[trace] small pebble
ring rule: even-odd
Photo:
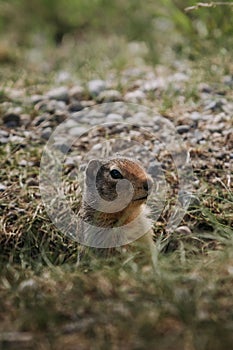
[[[86,132],[87,130],[87,128],[82,126],[78,126],[74,127],[69,130],[69,134],[73,136],[79,136]]]
[[[21,124],[21,119],[19,115],[14,113],[8,113],[4,115],[3,120],[5,126],[9,128],[15,128],[20,126]]]
[[[194,111],[196,112],[192,112],[190,115],[190,118],[191,120],[196,122],[202,119],[202,115],[198,112]]]
[[[149,81],[145,83],[143,87],[143,91],[148,92],[157,90],[159,88],[159,84],[158,81],[154,80],[153,81]]]
[[[9,139],[4,137],[0,137],[0,144],[5,144],[9,142]]]
[[[112,113],[110,114],[108,114],[106,118],[106,121],[109,122],[120,122],[124,119],[123,118],[121,115]]]
[[[81,100],[85,97],[85,91],[83,87],[78,85],[76,86],[74,86],[70,89],[69,94],[70,98],[76,100],[80,101]]]
[[[97,151],[102,149],[103,145],[104,144],[99,143],[97,144],[95,144],[92,148],[93,151]]]
[[[1,192],[5,191],[7,187],[5,185],[1,183],[0,184],[0,192]]]
[[[180,82],[187,81],[189,78],[187,74],[180,72],[176,72],[178,73],[173,74],[170,78],[171,81]]]
[[[212,101],[205,106],[205,110],[207,110],[216,111],[221,110],[222,106],[223,106],[223,102],[221,101]]]
[[[52,133],[52,129],[51,127],[47,127],[44,129],[43,130],[41,134],[41,137],[46,140],[48,140],[50,137]]]
[[[74,158],[70,157],[66,157],[64,164],[67,166],[74,166],[75,165],[75,161]]]
[[[233,87],[233,75],[228,75],[224,77],[223,80],[224,84],[229,85],[227,86]]]
[[[178,233],[187,235],[191,235],[192,233],[189,227],[187,226],[181,226],[177,228],[176,227],[175,232]]]
[[[209,124],[207,125],[207,129],[212,133],[219,132],[220,134],[225,127],[225,124],[223,123],[217,123],[215,124]]]
[[[47,93],[47,97],[50,99],[53,99],[58,101],[62,101],[66,103],[68,102],[69,98],[68,92],[68,88],[66,87],[59,87],[51,90]]]
[[[205,135],[203,133],[196,129],[194,132],[194,135],[195,141],[199,142],[200,141],[205,139]]]
[[[48,112],[53,113],[55,113],[57,111],[64,111],[66,109],[66,105],[64,101],[50,100],[47,106],[47,108]]]
[[[34,105],[38,103],[39,102],[40,102],[46,98],[45,96],[41,95],[32,95],[31,98],[32,105],[33,103]]]
[[[162,166],[160,162],[154,161],[152,162],[150,162],[148,170],[148,173],[154,177],[157,177],[160,173],[161,175],[161,171],[162,167],[161,169]]]
[[[23,146],[24,138],[20,136],[16,135],[10,135],[9,137],[9,141],[13,143],[19,144],[19,145]]]
[[[102,118],[104,121],[105,117],[105,114],[102,112],[97,111],[93,110],[91,110],[87,112],[86,115],[86,120],[94,118],[97,119],[101,120]]]
[[[63,83],[69,81],[71,78],[71,74],[69,72],[65,71],[61,71],[57,73],[56,81],[59,83]]]
[[[31,167],[35,164],[32,162],[28,161],[24,159],[22,160],[18,163],[20,165],[18,166],[26,167],[27,166]]]
[[[140,126],[141,121],[142,122],[144,122],[148,121],[148,115],[146,113],[142,112],[138,112],[133,115],[134,122],[138,122]]]
[[[52,114],[58,111],[63,111],[66,109],[66,105],[64,101],[50,100],[51,101],[45,100],[38,103],[34,106],[35,110],[41,111],[43,112],[47,112],[51,114]]]
[[[121,101],[122,97],[119,91],[115,90],[104,90],[98,95],[97,100],[99,102],[112,102]]]
[[[7,137],[9,136],[9,132],[8,132],[5,130],[0,129],[0,137],[8,138]]]
[[[188,132],[190,130],[190,126],[188,125],[179,125],[181,126],[177,126],[176,129],[179,134],[183,134]]]
[[[27,186],[32,187],[36,186],[36,188],[39,184],[38,180],[34,178],[28,178],[26,182]]]
[[[70,149],[70,145],[63,142],[56,142],[55,144],[54,142],[54,147],[57,147],[55,148],[61,152],[61,153],[66,154],[67,154]]]
[[[199,89],[201,92],[210,94],[212,91],[212,89],[208,84],[204,83],[200,83],[199,85]]]
[[[56,111],[55,113],[50,120],[56,122],[54,123],[58,124],[62,123],[65,119],[66,121],[67,116],[66,112],[60,111]]]
[[[135,102],[135,103],[143,101],[146,97],[145,93],[143,91],[139,90],[134,90],[136,91],[129,92],[125,94],[125,100],[129,102]]]
[[[225,152],[217,152],[219,153],[215,153],[215,158],[221,160],[227,159],[226,158],[228,154]]]
[[[95,97],[99,95],[100,93],[106,89],[106,82],[102,80],[98,79],[94,80],[89,81],[87,86],[88,88],[88,90],[91,96]]]
[[[31,116],[28,114],[22,114],[21,117],[21,125],[26,126],[24,127],[28,127],[30,125],[31,121]]]
[[[68,108],[69,112],[77,112],[82,110],[83,108],[82,104],[79,102],[74,102],[70,104]]]
[[[77,126],[79,124],[72,118],[70,118],[66,120],[64,124],[64,127],[70,129],[68,128],[73,128]]]

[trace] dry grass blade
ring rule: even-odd
[[[200,9],[201,8],[213,8],[217,6],[233,6],[233,2],[209,2],[201,3],[203,2],[200,2],[196,3],[196,5],[190,6],[185,8],[184,10],[187,12]]]

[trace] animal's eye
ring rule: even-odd
[[[121,173],[116,169],[112,169],[110,172],[111,177],[114,179],[122,179],[123,177]]]

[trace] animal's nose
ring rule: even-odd
[[[148,183],[146,180],[143,184],[143,187],[145,191],[148,191],[149,188]]]
[[[148,192],[150,192],[153,186],[153,180],[149,178],[145,181],[144,181],[143,185],[143,189]]]

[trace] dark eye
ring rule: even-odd
[[[121,173],[116,169],[112,169],[110,172],[111,177],[114,179],[122,179],[123,177]]]

